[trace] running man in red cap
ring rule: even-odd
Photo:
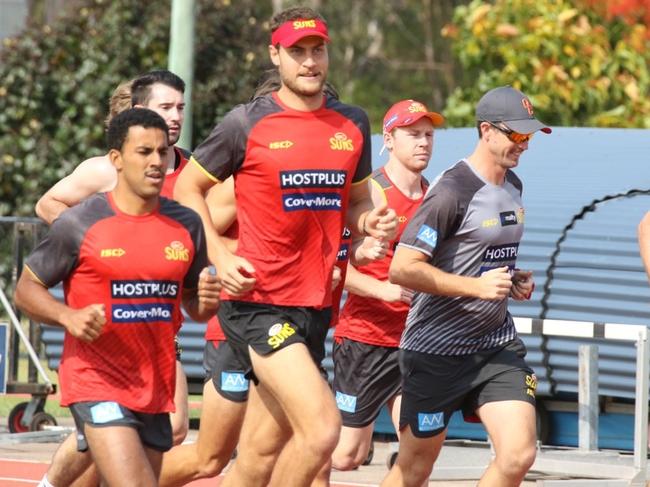
[[[508,297],[518,300],[529,299],[533,289],[532,272],[516,269],[516,261],[524,224],[524,209],[521,198],[522,184],[513,171],[536,131],[548,133],[552,130],[534,118],[531,101],[521,92],[511,87],[501,87],[490,91],[481,98],[476,109],[479,140],[473,153],[444,172],[432,183],[422,204],[407,226],[393,257],[389,272],[391,282],[415,290],[400,346],[400,365],[402,373],[402,402],[400,410],[400,443],[397,461],[382,484],[386,487],[418,487],[427,480],[444,441],[452,413],[461,408],[466,418],[477,416],[485,427],[495,449],[495,456],[480,481],[481,486],[506,487],[519,486],[535,458],[536,425],[535,404],[536,377],[525,361],[526,348],[518,336],[508,308]]]
[[[237,460],[224,481],[224,486],[267,485],[272,472],[271,485],[307,486],[330,457],[339,437],[340,417],[327,382],[321,375],[320,363],[324,356],[324,342],[330,319],[332,272],[345,223],[354,234],[391,239],[397,228],[396,214],[385,206],[372,209],[367,182],[371,171],[370,160],[371,148],[369,123],[363,111],[322,94],[328,68],[327,25],[315,11],[305,8],[291,8],[276,15],[271,22],[272,39],[269,51],[272,62],[279,70],[282,86],[278,91],[234,108],[198,148],[177,182],[175,197],[201,214],[206,228],[210,258],[217,266],[225,291],[219,316],[227,338],[255,385],[250,389],[248,407],[240,439]],[[236,256],[229,252],[213,229],[204,196],[209,188],[234,174],[239,240]],[[253,444],[262,424],[264,428],[263,446]]]
[[[388,403],[395,427],[398,432],[401,377],[398,360],[399,342],[404,326],[412,294],[412,290],[389,282],[388,273],[394,250],[402,232],[422,201],[428,185],[421,172],[427,168],[433,149],[434,128],[442,125],[445,119],[438,113],[429,111],[422,103],[408,99],[394,104],[385,115],[383,125],[384,147],[390,152],[387,164],[371,174],[371,194],[376,205],[386,204],[397,212],[399,224],[397,235],[388,243],[388,250],[385,257],[362,266],[349,266],[345,287],[349,293],[335,331],[333,388],[338,408],[341,412],[343,425],[341,437],[332,457],[332,466],[339,470],[350,470],[360,466],[367,456],[371,444],[374,423],[382,407]]]

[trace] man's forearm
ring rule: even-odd
[[[197,322],[207,322],[216,313],[216,309],[203,305],[196,293],[190,292],[183,296],[183,306],[190,317]]]
[[[638,226],[638,240],[640,253],[645,270],[648,277],[650,280],[650,212],[648,212],[641,221]]]
[[[215,264],[223,257],[230,255],[227,245],[214,228],[211,216],[203,195],[199,192],[186,192],[181,195],[175,195],[178,202],[192,209],[198,213],[201,218],[203,224],[206,237],[208,256],[209,260]]]
[[[437,295],[455,297],[477,297],[478,293],[477,286],[477,278],[448,273],[437,268],[425,262],[418,261],[403,265],[392,265],[389,272],[389,278],[391,282],[416,291]]]
[[[363,297],[368,297],[378,299],[383,299],[381,292],[382,281],[380,281],[359,271],[350,264],[348,267],[344,288],[350,293]]]
[[[368,213],[373,209],[372,202],[368,199],[359,200],[350,202],[346,216],[346,225],[354,235],[361,236],[366,236],[367,234],[364,223]]]
[[[50,325],[59,326],[63,326],[61,317],[71,310],[68,306],[54,298],[45,287],[25,275],[29,271],[25,269],[19,280],[15,293],[14,298],[15,305],[28,316],[35,321]]]

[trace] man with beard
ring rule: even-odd
[[[329,39],[325,21],[313,10],[300,7],[283,10],[271,20],[270,58],[279,71],[282,84],[278,91],[234,108],[197,149],[177,182],[175,197],[201,214],[207,234],[210,259],[216,264],[224,289],[223,313],[219,315],[226,337],[255,386],[250,389],[248,407],[239,443],[237,460],[224,481],[225,486],[281,485],[308,486],[329,458],[339,436],[340,418],[328,384],[321,375],[320,364],[324,356],[324,342],[330,319],[332,272],[345,223],[354,234],[391,239],[397,227],[395,212],[384,206],[372,209],[367,183],[371,153],[369,124],[365,112],[322,94],[329,63],[326,43]],[[213,228],[204,195],[210,187],[224,180],[234,174],[239,241],[236,254],[230,253]],[[258,431],[265,430],[260,448]]]

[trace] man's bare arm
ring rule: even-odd
[[[647,212],[641,220],[638,226],[638,240],[641,257],[646,273],[650,280],[650,212]]]
[[[346,217],[346,225],[351,231],[353,235],[368,235],[376,238],[390,240],[396,235],[398,225],[397,218],[395,211],[388,208],[384,201],[373,208],[373,203],[367,183],[359,183],[351,185],[350,194],[349,205]]]
[[[353,265],[349,264],[347,270],[345,284],[345,288],[348,292],[359,296],[377,299],[388,302],[393,302],[402,301],[406,303],[410,303],[413,293],[412,291],[399,285],[386,281],[382,281],[361,272],[356,269]]]
[[[80,309],[73,309],[53,297],[48,290],[32,273],[29,268],[25,267],[17,284],[14,299],[16,306],[33,320],[52,325],[65,327],[72,335],[86,342],[90,342],[96,339],[101,333],[102,328],[106,322],[105,309],[103,304],[92,304]]]
[[[230,252],[235,253],[237,246],[237,239],[223,236],[236,220],[236,203],[234,191],[234,178],[231,176],[225,180],[222,184],[218,184],[209,189],[205,198],[210,214],[213,226]]]
[[[489,270],[478,277],[462,276],[446,272],[428,263],[429,257],[420,251],[403,246],[398,246],[393,257],[389,272],[389,278],[391,282],[414,290],[435,295],[458,297],[470,297],[491,300],[499,300],[508,297],[512,284],[510,273],[506,266]]]
[[[244,259],[233,254],[228,248],[226,244],[214,227],[211,215],[206,202],[205,196],[209,189],[219,182],[209,178],[206,174],[197,164],[190,162],[183,170],[179,176],[174,188],[174,199],[180,203],[196,211],[202,219],[206,236],[209,260],[215,265],[224,288],[229,294],[236,295],[250,291],[255,283],[255,278],[251,277],[255,271],[251,264]]]
[[[113,189],[117,181],[117,175],[115,169],[106,155],[88,159],[79,164],[71,174],[63,178],[48,190],[37,202],[35,208],[36,214],[47,223],[51,224],[62,212],[95,193],[109,191]]]

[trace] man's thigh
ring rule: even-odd
[[[110,401],[100,401],[96,402],[81,402],[70,405],[70,409],[77,429],[77,450],[86,451],[89,445],[85,436],[85,426],[89,426],[95,429],[118,427],[124,427],[132,429],[145,447],[162,452],[169,450],[172,445],[172,433],[169,413],[150,414],[137,412],[129,409],[116,402]]]
[[[159,475],[162,452],[149,449],[144,447],[136,430],[132,427],[123,425],[115,426],[92,426],[86,423],[84,427],[84,433],[95,463],[101,476],[108,485],[141,486],[155,486]]]
[[[260,387],[268,391],[281,407],[295,432],[306,432],[312,426],[318,423],[328,424],[333,421],[340,425],[340,417],[331,390],[304,344],[297,343],[268,355],[258,355],[254,350],[250,350],[253,368],[260,382]]]

